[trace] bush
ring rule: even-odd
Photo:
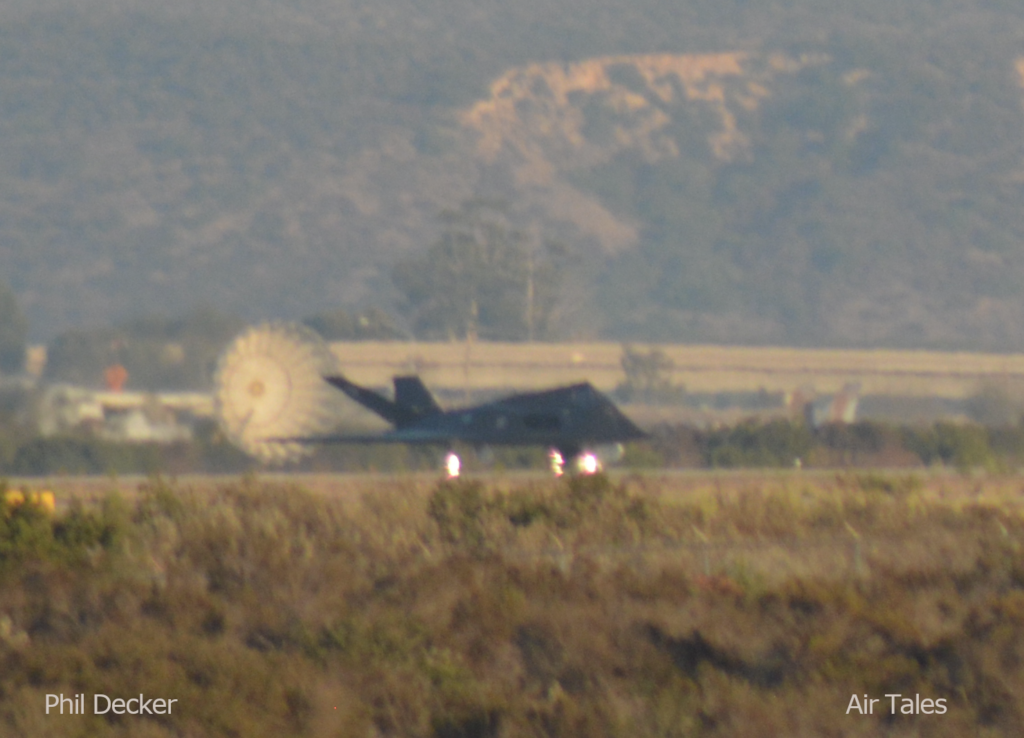
[[[428,515],[438,526],[442,540],[451,545],[477,548],[483,545],[484,539],[482,516],[485,508],[482,492],[483,486],[481,482],[459,479],[443,481],[435,490],[428,501]]]
[[[692,733],[711,738],[799,733],[847,736],[884,732],[892,726],[882,714],[836,723],[852,693],[916,692],[948,700],[949,722],[935,724],[941,735],[1016,736],[1023,715],[1013,690],[992,689],[991,684],[1017,684],[1024,672],[1021,653],[1024,521],[999,508],[912,494],[920,480],[866,474],[805,483],[799,492],[751,483],[704,493],[691,487],[679,502],[660,504],[664,483],[633,479],[616,485],[600,474],[493,490],[476,480],[454,480],[426,487],[381,484],[359,507],[251,478],[194,489],[152,478],[132,503],[113,496],[97,506],[73,506],[50,517],[26,505],[6,510],[0,524],[0,733],[34,738],[53,732],[38,716],[44,693],[158,694],[176,696],[187,709],[159,719],[133,718],[132,735],[185,734],[299,738],[341,735],[514,736],[641,738]],[[111,738],[125,734],[125,723],[87,716],[63,716],[62,733]],[[856,578],[830,560],[853,524],[864,542],[863,570]],[[707,575],[693,545],[706,546],[717,574]],[[784,552],[796,571],[775,564]],[[825,547],[807,547],[823,535]]]
[[[45,506],[27,503],[4,507],[0,513],[0,571],[11,571],[20,566],[32,566],[46,562],[70,565],[78,565],[91,561],[96,553],[102,551],[116,551],[125,534],[127,523],[122,505],[117,497],[107,497],[100,511],[87,510],[80,504],[72,504],[68,511],[56,518]],[[0,487],[0,500],[6,486]]]
[[[806,456],[813,444],[813,438],[808,428],[802,423],[783,420],[774,420],[764,424],[748,421],[733,427],[710,432],[706,441],[706,465],[712,467],[755,467],[759,466],[778,467],[792,466],[795,460]]]
[[[904,442],[907,448],[918,454],[924,464],[942,463],[963,470],[980,467],[989,468],[995,464],[995,459],[990,448],[988,434],[983,427],[976,425],[963,425],[944,422],[940,422],[927,429],[909,429],[905,431]]]

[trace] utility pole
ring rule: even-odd
[[[473,297],[470,307],[470,315],[467,322],[465,338],[465,348],[463,368],[464,378],[464,401],[468,404],[470,400],[470,370],[472,345],[477,337],[478,305],[477,299]]]
[[[537,264],[537,255],[542,245],[542,241],[539,226],[535,221],[529,228],[529,232],[525,239],[526,245],[526,263],[527,269],[525,291],[525,321],[527,329],[527,340],[532,343],[535,338],[535,275]]]
[[[526,292],[526,312],[527,340],[532,343],[534,340],[534,280],[535,252],[534,243],[532,240],[527,250],[527,269]]]

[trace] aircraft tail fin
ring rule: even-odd
[[[414,417],[418,418],[442,412],[432,395],[422,382],[418,376],[397,376],[393,378],[395,403],[399,407],[412,413]]]
[[[395,401],[390,400],[375,391],[360,386],[340,375],[324,377],[326,381],[339,389],[352,399],[372,411],[397,428],[402,428],[425,417],[441,411],[435,400],[417,376],[394,377]]]
[[[401,411],[397,404],[374,391],[360,386],[340,375],[325,377],[325,380],[343,392],[349,397],[378,415],[391,424],[397,425],[403,420]]]

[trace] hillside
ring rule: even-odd
[[[1018,44],[1024,13],[1010,2],[912,0],[899,4],[857,0],[821,7],[809,0],[756,8],[745,2],[570,0],[553,5],[527,0],[492,6],[476,2],[168,1],[158,9],[130,0],[18,2],[0,8],[0,273],[16,290],[38,340],[74,326],[122,321],[144,313],[182,314],[200,303],[252,318],[304,316],[341,305],[403,309],[389,277],[394,262],[426,248],[438,235],[437,213],[477,195],[503,199],[521,227],[565,243],[570,253],[563,297],[552,321],[553,337],[835,346],[887,346],[1018,351],[1024,348],[1024,210],[1024,57]]]

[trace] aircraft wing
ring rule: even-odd
[[[421,431],[409,431],[403,430],[367,435],[315,435],[299,437],[278,437],[263,439],[268,442],[281,443],[293,443],[314,445],[319,444],[384,444],[395,443],[429,445],[442,445],[449,444],[454,440],[451,436]]]

